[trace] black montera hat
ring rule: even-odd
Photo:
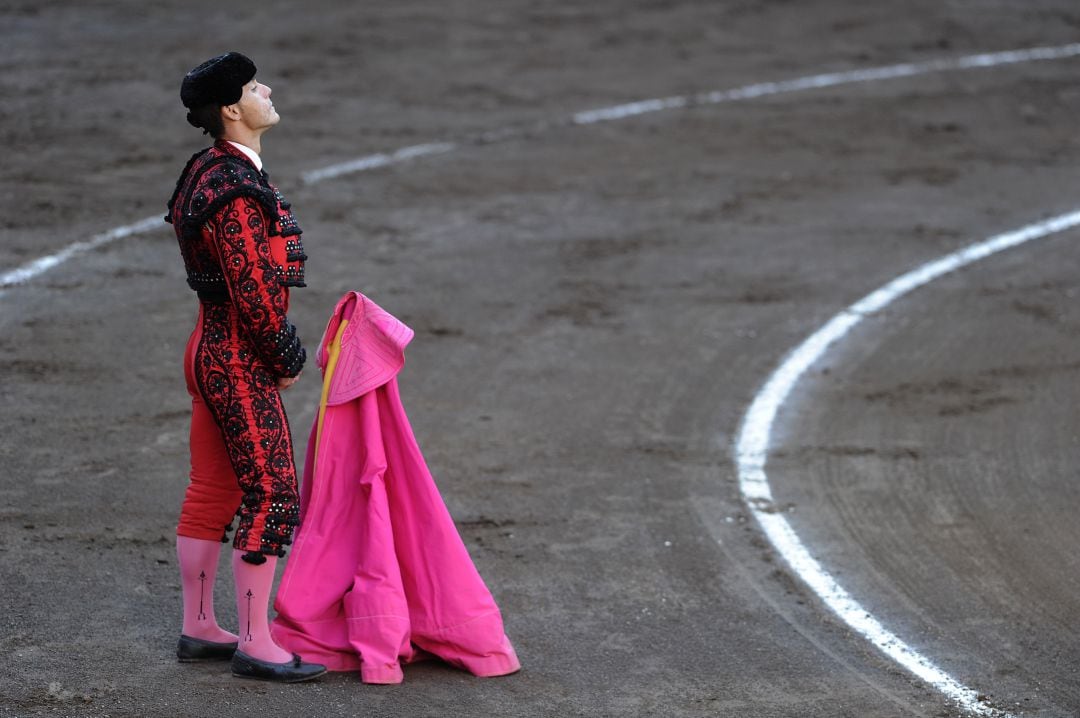
[[[247,57],[237,52],[230,52],[211,59],[201,64],[186,74],[182,82],[180,94],[182,102],[189,110],[209,105],[225,106],[237,102],[242,95],[243,87],[256,75],[256,65]]]

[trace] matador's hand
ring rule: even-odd
[[[279,391],[283,391],[289,388],[300,378],[302,371],[294,377],[283,377],[278,379],[277,384]]]

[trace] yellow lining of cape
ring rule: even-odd
[[[339,357],[341,340],[345,329],[348,324],[348,320],[342,319],[332,342],[328,349],[328,358],[323,377],[323,383],[319,407],[316,441],[315,447],[316,459],[321,440],[321,435],[330,386],[334,371]]]

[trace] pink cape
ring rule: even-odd
[[[478,676],[504,675],[521,667],[504,629],[500,611],[471,560],[423,459],[400,399],[396,377],[404,363],[404,350],[414,332],[359,292],[349,292],[338,303],[320,345],[318,362],[325,372],[339,325],[346,320],[336,364],[324,379],[321,435],[317,415],[309,438],[301,497],[301,524],[276,597],[272,635],[281,646],[334,671],[359,670],[365,683],[399,683],[402,679],[401,665],[431,654]]]

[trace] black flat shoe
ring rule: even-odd
[[[230,660],[237,648],[237,642],[219,643],[181,635],[177,645],[176,655],[180,662],[189,662],[215,660]]]
[[[303,663],[299,655],[293,654],[293,660],[282,663],[273,663],[256,659],[237,650],[232,657],[232,674],[238,677],[286,683],[302,682],[316,678],[327,672],[326,667],[320,664]]]

